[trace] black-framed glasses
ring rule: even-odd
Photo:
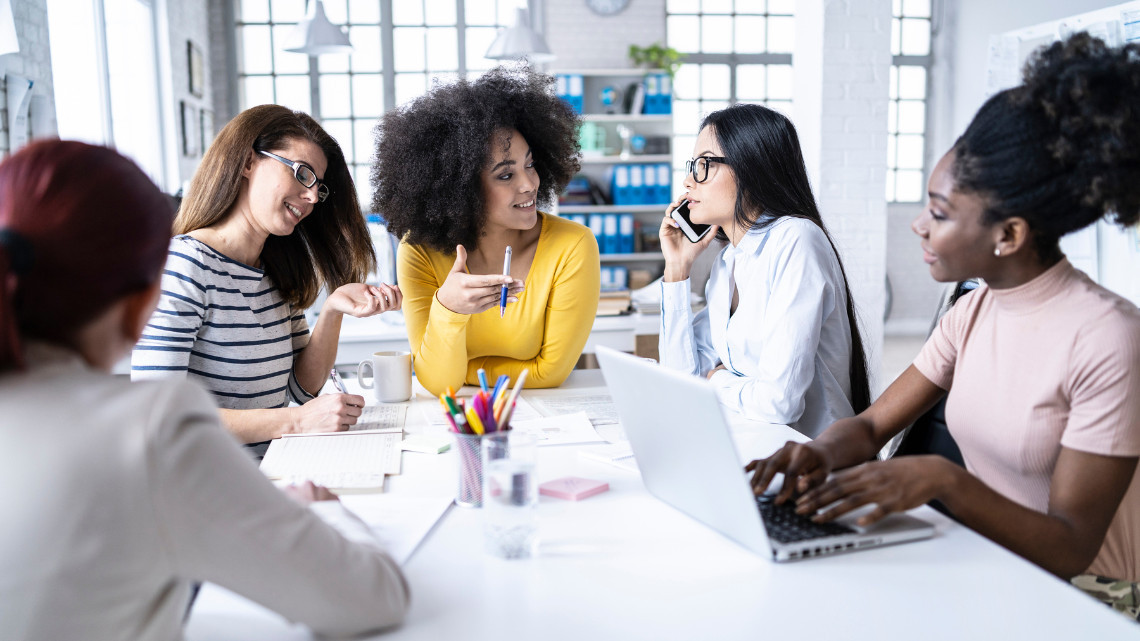
[[[704,183],[708,178],[709,167],[713,163],[727,163],[727,158],[723,157],[718,157],[703,156],[686,161],[686,169],[697,183]]]
[[[258,152],[282,163],[291,168],[297,181],[307,188],[311,188],[317,184],[317,194],[319,202],[324,202],[330,194],[330,190],[326,184],[318,180],[317,176],[312,168],[306,164],[288,159],[267,151],[262,150],[258,150]]]

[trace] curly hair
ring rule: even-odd
[[[984,104],[952,150],[956,153],[953,170],[959,189],[981,195],[986,203],[985,220],[991,224],[1016,216],[1028,221],[1039,259],[1046,262],[1060,257],[1059,240],[1063,235],[1083,228],[1110,214],[1122,227],[1137,223],[1140,212],[1140,104],[1140,46],[1132,43],[1122,48],[1110,48],[1102,41],[1082,32],[1036,51],[1025,64],[1023,84],[995,95]]]
[[[386,114],[375,129],[376,148],[370,178],[374,193],[371,206],[387,220],[389,231],[411,243],[450,253],[458,243],[473,249],[485,222],[481,173],[488,165],[493,133],[503,129],[516,129],[529,143],[540,182],[537,198],[540,207],[549,206],[579,169],[578,117],[570,106],[554,94],[552,76],[534,72],[528,67],[510,68],[496,67],[475,80],[435,86],[430,92]]]

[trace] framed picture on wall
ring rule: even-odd
[[[182,152],[184,156],[191,157],[196,157],[199,152],[199,147],[201,140],[200,126],[198,110],[196,108],[185,101],[181,101],[181,118]]]
[[[202,50],[191,41],[187,40],[188,58],[189,91],[194,96],[200,98],[203,96],[203,91],[205,79],[204,62]]]

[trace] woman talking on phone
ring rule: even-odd
[[[684,183],[686,195],[670,206],[659,233],[666,263],[663,284],[660,359],[667,367],[707,377],[716,387],[721,403],[751,419],[788,425],[813,438],[836,419],[852,416],[870,403],[865,359],[853,303],[841,261],[820,216],[810,187],[795,128],[785,116],[760,105],[741,104],[709,114],[703,121]],[[705,291],[707,307],[694,315],[689,298],[689,276],[694,260],[715,239],[728,242],[714,263]],[[694,232],[708,225],[699,240]]]

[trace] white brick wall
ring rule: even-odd
[[[20,47],[19,53],[0,55],[0,78],[9,73],[26,77],[34,81],[32,96],[41,95],[47,97],[46,107],[51,110],[50,118],[54,130],[55,108],[48,32],[46,0],[10,0]],[[0,83],[0,154],[0,158],[7,157],[9,150],[9,142],[6,83]]]
[[[582,0],[544,0],[544,22],[543,29],[544,35],[557,59],[549,67],[560,69],[596,69],[627,68],[633,66],[627,56],[629,45],[647,46],[656,42],[665,44],[665,0],[632,0],[623,12],[610,16],[600,16],[591,11]]]
[[[169,114],[174,135],[166,138],[176,148],[166,157],[176,159],[177,171],[172,190],[176,190],[181,183],[190,180],[200,161],[202,152],[199,146],[198,154],[192,157],[183,156],[181,146],[181,119],[180,104],[183,100],[195,108],[195,113],[213,109],[211,78],[211,59],[212,51],[209,28],[210,20],[207,1],[196,0],[192,2],[166,2],[170,51],[170,72],[173,113]],[[192,41],[202,51],[204,70],[204,85],[202,97],[194,97],[189,90],[188,41]],[[219,121],[215,118],[216,127]]]
[[[842,255],[861,324],[874,391],[882,383],[874,378],[880,369],[885,293],[887,215],[884,195],[890,55],[890,0],[800,0],[797,4],[796,46],[793,57],[795,90],[794,116],[823,217]]]

